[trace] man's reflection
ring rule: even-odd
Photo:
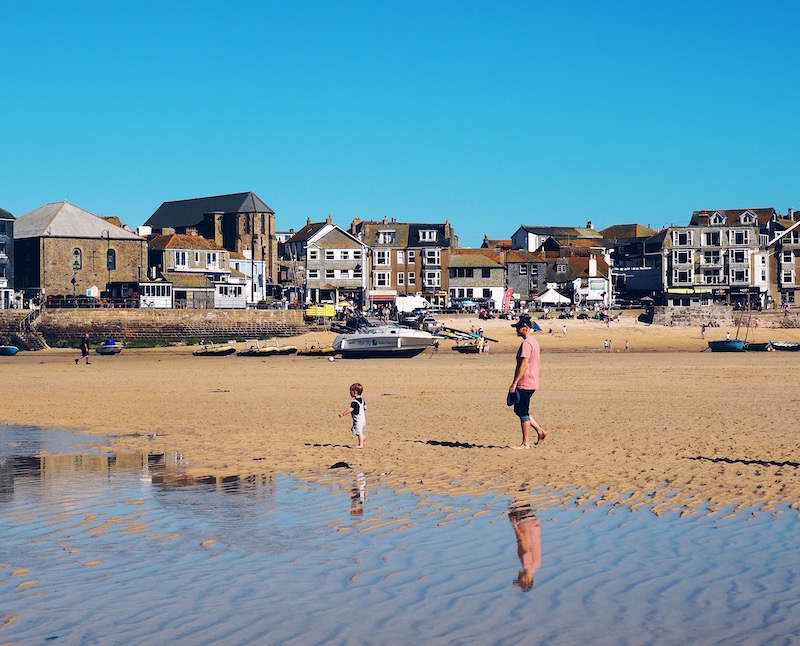
[[[363,472],[359,472],[354,481],[351,490],[351,506],[350,511],[351,515],[361,515],[364,513],[363,506],[366,496],[366,477]]]
[[[541,564],[541,545],[540,524],[529,504],[518,506],[512,506],[509,511],[509,518],[516,536],[518,554],[522,567],[517,577],[513,583],[524,591],[532,590],[534,579],[534,574]]]

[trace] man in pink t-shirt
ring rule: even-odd
[[[532,427],[537,433],[537,439],[536,444],[543,442],[547,434],[541,426],[531,417],[529,409],[531,397],[539,386],[540,371],[539,366],[540,350],[539,344],[533,336],[533,326],[529,316],[523,315],[512,327],[516,328],[518,336],[523,339],[516,356],[516,366],[514,378],[509,388],[509,400],[514,402],[514,412],[520,419],[522,438],[522,444],[511,448],[518,450],[530,448],[530,431]]]

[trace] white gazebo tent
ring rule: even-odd
[[[571,300],[558,292],[554,289],[547,289],[536,297],[536,302],[545,305],[551,305],[570,304]]]

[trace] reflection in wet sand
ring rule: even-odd
[[[337,469],[310,483],[279,475],[200,481],[182,478],[179,454],[117,455],[49,442],[42,432],[32,453],[0,442],[0,534],[3,538],[0,586],[5,604],[0,619],[0,643],[223,643],[227,645],[262,643],[590,643],[601,633],[607,643],[625,643],[633,635],[643,643],[785,642],[800,633],[794,582],[800,572],[800,556],[794,548],[798,520],[791,512],[742,520],[669,518],[607,506],[552,505],[548,493],[521,487],[513,502],[489,496],[419,496],[386,488],[380,475],[365,470]],[[513,584],[536,595],[523,595],[509,586],[510,571],[518,559],[521,567]],[[547,560],[542,562],[541,525],[547,528]],[[358,608],[357,621],[341,608]]]

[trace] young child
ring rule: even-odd
[[[349,408],[339,414],[340,419],[348,414],[352,415],[352,433],[356,435],[358,443],[356,449],[364,449],[364,431],[366,423],[366,414],[365,416],[366,405],[361,396],[363,392],[363,386],[359,383],[355,383],[351,385],[349,390],[352,400]]]

